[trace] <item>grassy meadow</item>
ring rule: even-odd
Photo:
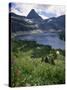
[[[11,41],[11,85],[12,87],[19,86],[30,86],[45,85],[61,84],[64,84],[65,82],[65,52],[63,50],[57,49],[52,49],[51,46],[41,45],[38,44],[34,41],[24,41],[13,39]],[[47,55],[49,58],[49,60],[46,59]],[[52,57],[52,61],[51,62],[50,57]],[[59,53],[57,54],[56,52],[58,51]]]

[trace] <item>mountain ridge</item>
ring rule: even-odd
[[[43,20],[45,19],[40,19],[39,15],[37,13],[38,18],[35,19],[34,17],[30,18],[29,19],[27,15],[27,17],[25,16],[21,16],[11,12],[9,14],[9,19],[11,19],[11,22],[10,22],[12,29],[13,32],[20,31],[28,31],[35,29],[35,30],[38,29],[39,28],[40,29],[45,31],[45,30],[49,31],[48,30],[52,29],[56,31],[58,31],[60,29],[61,30],[65,30],[65,15],[62,15],[58,17],[54,17],[47,19]],[[36,24],[38,27],[37,29]],[[30,13],[32,11],[28,12]],[[36,27],[36,29],[34,28]],[[32,28],[33,28],[34,29],[32,29]],[[29,15],[29,14],[28,14],[28,15]]]

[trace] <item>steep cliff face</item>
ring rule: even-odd
[[[27,18],[37,20],[42,20],[42,19],[37,13],[34,9],[32,9],[27,16]]]

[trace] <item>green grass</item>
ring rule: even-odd
[[[11,85],[12,87],[19,86],[32,86],[41,85],[45,85],[60,84],[64,84],[65,82],[65,65],[64,56],[61,54],[59,54],[55,60],[53,61],[55,61],[55,65],[49,64],[50,63],[41,62],[42,57],[41,56],[45,56],[44,57],[49,54],[49,51],[52,50],[48,45],[49,49],[48,50],[47,46],[39,45],[35,43],[37,42],[24,41],[20,41],[12,40],[12,49],[11,56],[12,54],[11,58],[12,56],[11,61]],[[36,54],[40,56],[38,56],[34,57],[36,58],[31,58],[31,56],[33,53],[34,51],[35,53]],[[39,50],[35,48],[40,47],[40,53],[37,51]],[[46,47],[48,51],[49,50],[47,53],[46,49]]]

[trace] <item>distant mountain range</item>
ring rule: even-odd
[[[45,31],[46,30],[51,30],[51,29],[56,31],[61,30],[65,30],[65,15],[59,16],[60,17],[55,17],[43,20],[37,13],[34,9],[32,9],[27,16],[28,17],[22,16],[20,16],[13,13],[9,13],[9,18],[11,27],[11,31],[13,32],[22,31],[27,31],[40,29]]]
[[[42,21],[39,26],[41,29],[46,30],[54,29],[55,30],[64,30],[65,28],[65,15],[62,15],[62,16],[50,18]]]

